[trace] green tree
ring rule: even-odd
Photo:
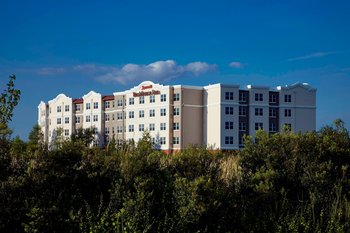
[[[86,129],[81,128],[77,129],[76,132],[71,135],[71,140],[74,142],[78,141],[82,142],[85,146],[89,146],[93,142],[95,135],[96,129],[93,127],[89,127],[91,128],[84,128]]]
[[[5,124],[6,124],[10,121],[11,121],[13,115],[13,111],[15,107],[19,103],[21,91],[15,88],[14,86],[14,82],[16,78],[16,76],[15,75],[11,75],[10,77],[9,75],[9,81],[7,84],[7,89],[3,90],[0,97],[0,123]]]
[[[17,77],[15,75],[11,75],[7,84],[7,89],[3,90],[0,96],[0,180],[2,180],[6,175],[9,169],[10,161],[9,155],[10,143],[10,138],[12,131],[8,127],[8,122],[12,119],[14,107],[17,105],[20,99],[20,91],[14,87],[14,81]]]
[[[36,151],[43,150],[45,147],[44,139],[44,135],[42,131],[40,126],[37,124],[35,125],[34,125],[29,135],[28,148],[28,152],[32,155],[34,155]]]

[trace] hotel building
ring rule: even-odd
[[[146,80],[132,89],[103,96],[93,91],[78,99],[73,99],[62,94],[47,103],[41,102],[38,107],[38,123],[42,128],[46,142],[50,145],[56,136],[58,127],[62,130],[63,136],[68,139],[77,129],[94,127],[96,131],[94,144],[103,147],[113,136],[118,143],[132,139],[137,142],[146,130],[150,132],[154,145],[158,148],[169,152],[183,148],[189,145],[205,145],[224,150],[237,149],[243,147],[243,138],[244,134],[253,136],[259,128],[271,133],[281,131],[285,125],[295,132],[301,132],[314,131],[316,127],[316,89],[304,83],[299,83],[274,89],[264,86],[255,86],[249,85],[242,89],[237,85],[215,84],[202,87],[178,85],[160,85]]]

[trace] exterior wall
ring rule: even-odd
[[[269,89],[268,87],[258,86],[254,86],[248,85],[247,87],[249,91],[249,101],[250,99],[249,106],[249,134],[253,136],[254,137],[256,130],[257,132],[256,127],[255,128],[256,123],[260,123],[264,124],[262,129],[268,131],[269,129]],[[255,114],[256,109],[263,109],[263,115],[261,116]],[[256,94],[262,94],[262,101],[254,99]]]
[[[221,140],[220,149],[238,149],[238,136],[237,132],[239,125],[239,85],[221,85],[220,97],[221,113],[221,120],[220,124],[221,134]],[[229,109],[229,114],[226,114],[226,108],[233,108],[233,113],[232,115]],[[233,143],[232,145],[229,138],[229,143],[226,143],[226,137],[233,138]],[[226,97],[227,93],[233,93],[233,100],[231,97],[227,99]],[[231,129],[230,124],[233,123],[233,129]],[[229,125],[228,129],[226,126],[227,122]]]
[[[312,88],[307,84],[297,84],[287,87],[278,87],[280,94],[280,121],[279,125],[282,130],[286,123],[291,125],[291,129],[295,132],[300,132],[304,133],[308,131],[313,131],[316,127],[316,89]],[[290,102],[285,102],[285,95],[290,95]],[[286,109],[291,111],[291,116],[286,116],[285,113]]]
[[[271,90],[267,87],[249,85],[245,90],[241,90],[238,85],[230,85],[216,84],[203,87],[185,86],[180,85],[170,86],[165,86],[146,81],[129,90],[114,93],[108,96],[102,96],[98,93],[91,91],[80,99],[72,99],[62,94],[47,103],[41,102],[38,107],[38,123],[42,128],[46,142],[51,143],[57,132],[58,127],[63,129],[64,138],[68,139],[70,135],[80,128],[96,127],[97,131],[95,145],[104,146],[114,137],[117,142],[128,140],[133,140],[137,142],[141,139],[145,131],[149,131],[156,148],[169,152],[178,150],[192,144],[203,145],[217,149],[231,150],[242,147],[243,135],[255,135],[255,123],[262,123],[263,130],[274,132],[270,127],[274,124],[276,132],[281,131],[287,123],[294,132],[305,132],[315,130],[316,126],[316,90],[307,84],[296,84]],[[272,116],[268,113],[272,110],[276,110],[276,114]],[[256,94],[260,94],[258,99],[254,99]],[[165,129],[161,129],[161,124],[165,125]],[[161,115],[161,111],[165,111],[165,115]],[[149,114],[154,110],[154,116]],[[61,124],[56,120],[61,118]],[[133,131],[128,130],[133,125]],[[161,96],[166,97],[163,102]],[[86,108],[89,103],[91,108]],[[98,108],[93,108],[95,103]],[[133,111],[133,117],[129,116]],[[141,98],[145,102],[140,102]],[[80,119],[76,123],[76,118]],[[150,128],[154,125],[154,129]]]
[[[59,94],[56,98],[48,102],[49,110],[49,115],[50,115],[49,119],[48,136],[48,143],[51,144],[51,143],[58,135],[57,136],[58,129],[62,129],[62,135],[64,139],[69,139],[73,131],[73,108],[72,99],[68,97],[63,94]],[[68,123],[64,120],[68,119]]]
[[[204,108],[203,116],[204,124],[203,128],[204,132],[204,145],[211,146],[215,148],[221,148],[221,128],[221,106],[220,102],[221,92],[220,83],[215,85],[211,85],[204,88],[203,98]]]
[[[125,115],[125,140],[129,140],[133,139],[136,143],[140,140],[147,129],[155,142],[156,147],[163,150],[171,150],[171,139],[169,133],[172,129],[173,125],[171,124],[170,118],[173,108],[170,104],[172,97],[172,93],[169,86],[165,86],[148,82],[144,82],[130,90],[123,93],[114,93],[118,96],[125,95],[125,99],[126,105],[124,109]],[[155,131],[150,131],[150,124],[155,124]],[[154,96],[156,102],[152,103],[150,102],[150,96]],[[154,117],[150,117],[150,110],[155,111]],[[165,109],[165,116],[161,116],[161,109]],[[161,102],[161,95],[165,95],[166,100]],[[161,131],[161,124],[165,124],[166,129]],[[160,143],[161,138],[165,138],[165,145]],[[133,126],[134,130],[133,132],[129,132],[129,126]],[[140,125],[144,125],[144,130],[145,131],[140,131]],[[134,104],[130,105],[130,99],[134,99]],[[140,111],[143,111],[144,117],[140,117]],[[144,103],[140,103],[140,99],[144,98]],[[130,118],[130,114],[133,114],[134,118]]]
[[[181,135],[179,135],[181,143],[182,148],[186,147],[190,145],[203,145],[203,89],[198,89],[182,87],[181,90],[181,95],[182,108],[180,113],[181,117],[181,122],[180,122],[174,118],[174,122],[179,122],[180,124]],[[177,135],[175,129],[174,131],[174,135]]]
[[[116,97],[112,96],[107,99],[102,98],[103,102],[103,110],[104,116],[103,114],[104,120],[103,119],[104,127],[104,132],[103,130],[105,137],[105,143],[109,142],[114,136],[115,141],[116,140],[117,140],[116,134],[117,110],[115,103],[115,98]]]
[[[42,100],[38,107],[38,125],[40,126],[44,136],[44,140],[47,141],[48,141],[48,126],[49,128],[48,121],[48,107]]]
[[[104,129],[103,127],[104,125],[102,113],[102,101],[101,94],[97,93],[93,91],[90,91],[89,93],[83,96],[84,105],[83,106],[83,128],[89,128],[93,127],[96,128],[96,133],[94,142],[96,145],[103,146],[104,142]],[[93,108],[95,103],[97,103],[97,108]],[[96,115],[97,117],[97,121],[93,120]],[[90,108],[87,107],[88,104],[90,104]],[[90,121],[87,121],[87,118],[90,118]]]
[[[72,123],[75,123],[74,128],[75,133],[79,128],[83,128],[84,117],[83,116],[84,108],[83,101],[79,101],[79,103],[75,103],[75,101],[73,101],[73,106],[74,110],[73,115],[76,117],[73,117],[74,122]],[[78,118],[80,119],[75,119]]]

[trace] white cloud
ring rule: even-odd
[[[44,75],[42,76],[49,75],[53,75],[65,73],[67,70],[66,68],[62,67],[42,67],[44,68],[40,68],[35,71],[38,75]]]
[[[87,73],[101,72],[112,71],[114,68],[110,66],[100,65],[95,64],[91,63],[87,64],[81,64],[73,66],[72,69],[74,71],[80,72]]]
[[[210,64],[203,62],[192,62],[187,64],[183,66],[178,64],[173,60],[167,60],[165,61],[158,61],[148,64],[127,64],[119,68],[115,68],[111,71],[104,74],[98,76],[97,80],[104,82],[116,82],[125,85],[131,82],[131,83],[138,82],[144,80],[159,81],[163,81],[187,75],[196,76],[213,71],[217,69],[217,65]]]
[[[294,61],[303,60],[315,58],[318,58],[327,56],[331,54],[333,54],[336,52],[317,52],[309,54],[302,56],[293,58],[289,58],[288,61]]]
[[[236,61],[232,62],[228,65],[233,68],[238,68],[236,69],[240,68],[243,68],[244,66],[245,65],[240,62]]]

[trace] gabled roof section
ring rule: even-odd
[[[249,90],[250,89],[264,89],[268,90],[271,89],[267,86],[252,85],[247,85],[247,89]]]
[[[307,83],[301,83],[299,82],[291,85],[281,86],[277,86],[277,90],[289,90],[299,87],[301,87],[308,91],[316,91],[317,89],[312,87]]]
[[[55,101],[59,101],[58,100],[63,98],[64,99],[68,99],[66,100],[72,101],[72,98],[66,96],[66,95],[62,93],[58,95],[57,96],[57,97],[52,100],[48,101],[49,105],[51,103],[57,102]]]
[[[90,92],[83,96],[82,98],[85,99],[91,96],[92,95],[101,96],[101,94],[94,91],[90,91]]]
[[[137,92],[143,89],[141,88],[143,87],[147,87],[152,86],[152,89],[158,90],[163,89],[169,88],[169,86],[165,86],[158,83],[154,83],[151,81],[145,81],[141,83],[137,86],[134,86],[134,87],[128,90],[119,92],[115,92],[112,94],[117,95],[124,95],[131,92]]]
[[[45,106],[46,108],[46,103],[42,101],[41,101],[39,105],[38,104],[38,108],[42,108],[40,107]]]

